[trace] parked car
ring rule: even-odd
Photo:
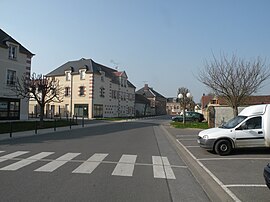
[[[226,155],[230,154],[233,149],[238,148],[264,147],[270,147],[270,104],[265,104],[261,105],[255,105],[247,107],[240,112],[239,115],[230,120],[218,128],[212,128],[199,132],[197,141],[199,145],[207,150],[211,150],[215,152],[220,155]]]
[[[270,164],[268,163],[264,168],[264,173],[263,173],[266,184],[269,189],[270,189]]]
[[[186,112],[185,120],[188,121],[202,122],[204,119],[204,118],[203,114],[201,114],[197,112]],[[176,116],[172,117],[172,121],[181,122],[183,121],[183,115],[178,115],[180,116]]]

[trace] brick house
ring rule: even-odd
[[[140,94],[147,98],[150,102],[151,112],[152,110],[151,115],[165,115],[166,113],[166,98],[160,94],[152,88],[149,87],[148,84],[145,84],[145,86],[137,91],[136,90],[136,94]]]

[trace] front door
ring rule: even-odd
[[[237,147],[260,147],[265,146],[264,136],[262,126],[262,117],[260,116],[256,117],[253,117],[247,120],[243,123],[242,123],[240,127],[235,130],[236,146]]]

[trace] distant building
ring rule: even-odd
[[[24,74],[30,76],[31,68],[31,58],[35,55],[32,53],[23,46],[0,28],[0,80],[1,84],[0,93],[0,120],[4,120],[19,119],[23,120],[28,119],[28,99],[23,99],[16,96],[14,91],[11,90],[15,85],[17,78],[20,80]]]
[[[135,116],[137,117],[148,116],[152,114],[150,103],[151,103],[150,100],[149,100],[145,97],[143,95],[139,94],[136,93],[135,96]]]
[[[177,98],[167,98],[166,110],[168,115],[179,115],[181,113],[181,109],[180,102],[178,102]]]
[[[145,84],[145,86],[137,91],[135,92],[138,94],[142,95],[147,98],[150,102],[151,111],[151,115],[165,115],[166,113],[166,98],[162,95],[160,94],[152,88],[149,87],[148,84]]]
[[[110,117],[132,117],[135,113],[135,86],[129,81],[125,71],[120,72],[95,62],[91,59],[85,59],[84,58],[74,61],[70,61],[64,64],[47,74],[47,77],[59,80],[60,85],[63,89],[64,93],[64,99],[62,103],[51,103],[46,106],[46,112],[53,115],[70,116],[76,116],[89,118]],[[30,113],[35,111],[35,105],[30,107]]]
[[[181,106],[179,101],[178,98],[167,98],[167,102],[166,106],[167,114],[170,115],[180,115],[183,111],[182,106]],[[195,104],[195,103],[192,99],[190,103],[186,105],[186,111],[195,111],[201,113],[200,106]]]

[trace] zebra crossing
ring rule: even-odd
[[[17,151],[7,154],[2,155],[6,151],[0,151],[1,156],[0,157],[0,171],[15,171],[27,166],[36,162],[41,161],[47,162],[46,164],[34,170],[34,172],[52,172],[69,162],[77,162],[81,163],[77,168],[72,171],[72,173],[83,174],[91,174],[100,164],[109,162],[104,159],[110,154],[104,153],[96,153],[94,154],[86,160],[74,160],[74,158],[79,156],[82,153],[71,153],[69,152],[55,159],[45,159],[56,152],[41,152],[26,158],[20,158],[24,155],[30,153],[30,151]],[[123,154],[118,162],[110,162],[116,164],[114,169],[111,174],[113,176],[119,176],[132,177],[134,172],[135,167],[139,165],[152,166],[153,168],[153,177],[163,179],[176,179],[175,175],[173,171],[172,167],[176,167],[187,168],[186,166],[171,166],[167,157],[163,156],[152,156],[152,164],[136,163],[137,155]],[[1,168],[1,163],[10,160],[17,161]]]

